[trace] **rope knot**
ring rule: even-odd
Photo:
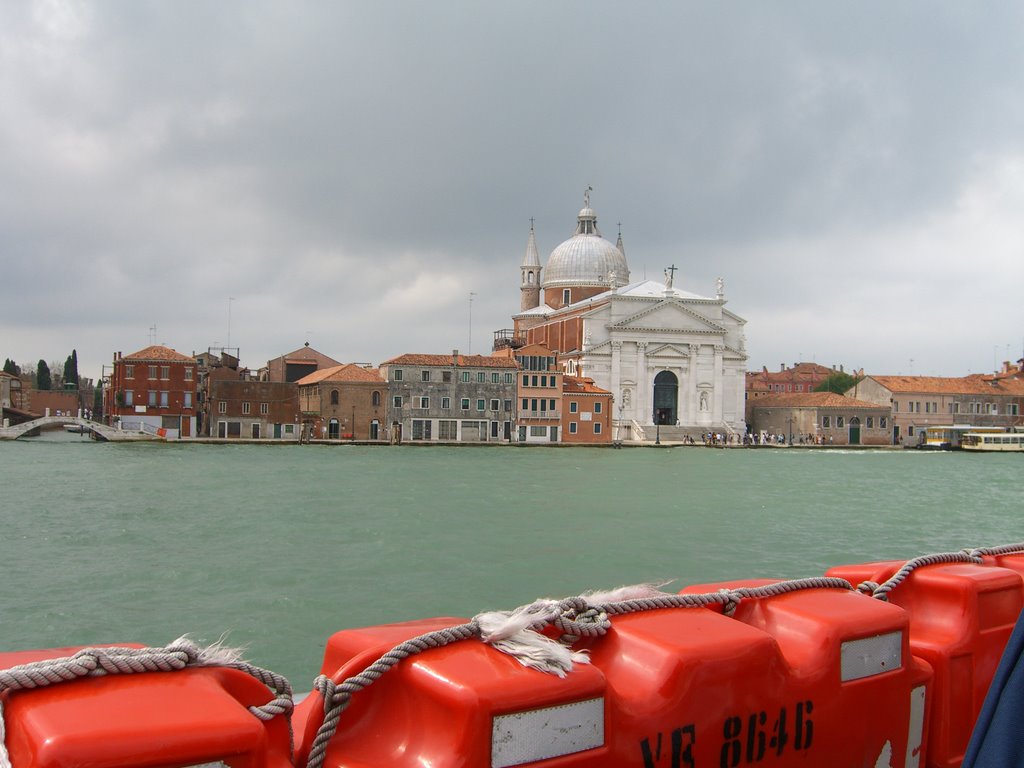
[[[166,647],[167,653],[177,655],[182,661],[184,666],[192,666],[198,664],[201,656],[199,647],[187,637],[183,636]]]
[[[877,582],[866,580],[856,586],[857,591],[870,596],[874,595],[879,586]]]
[[[743,595],[735,590],[722,588],[718,592],[723,598],[723,616],[733,617],[736,609],[743,598]]]
[[[338,704],[341,697],[338,685],[329,677],[325,675],[320,675],[313,681],[313,690],[321,694],[324,702],[324,707],[325,711]]]
[[[993,554],[988,548],[964,548],[960,551],[977,564],[983,564],[983,556]]]
[[[611,625],[607,612],[597,607],[585,607],[582,611],[576,606],[567,609],[553,620],[552,624],[563,633],[559,638],[559,642],[568,646],[577,642],[583,637],[597,637],[606,634]],[[587,606],[586,601],[576,597],[573,602]]]

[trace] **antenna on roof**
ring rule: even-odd
[[[155,324],[149,327],[149,344],[152,345],[156,344],[157,327]]]
[[[471,354],[472,344],[472,313],[473,297],[477,294],[471,290],[469,293],[469,342],[467,348],[467,354]]]

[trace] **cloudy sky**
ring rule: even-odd
[[[155,340],[187,353],[230,344],[251,368],[307,342],[338,360],[375,363],[404,352],[489,351],[493,330],[509,327],[519,304],[519,268],[533,216],[542,259],[572,232],[586,185],[608,240],[621,228],[634,280],[677,265],[676,286],[709,296],[722,276],[730,309],[746,319],[750,369],[808,360],[887,374],[963,375],[1024,354],[1024,6],[1013,3],[913,2],[514,2],[183,2],[38,0],[0,3],[0,358],[63,360],[75,347],[83,375],[96,377],[115,351],[134,352]]]

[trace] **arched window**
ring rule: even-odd
[[[534,274],[532,271],[528,272],[528,282],[531,286],[534,282]]]
[[[378,391],[374,391],[372,394],[372,405],[376,407],[380,405],[381,399],[381,393]]]
[[[339,394],[338,390],[334,389],[335,390],[331,390],[330,397],[330,405],[339,405]]]

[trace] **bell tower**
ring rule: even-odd
[[[521,266],[521,311],[525,311],[539,306],[540,302],[541,268],[535,237],[534,224],[535,219],[531,218],[531,226],[526,251]]]

